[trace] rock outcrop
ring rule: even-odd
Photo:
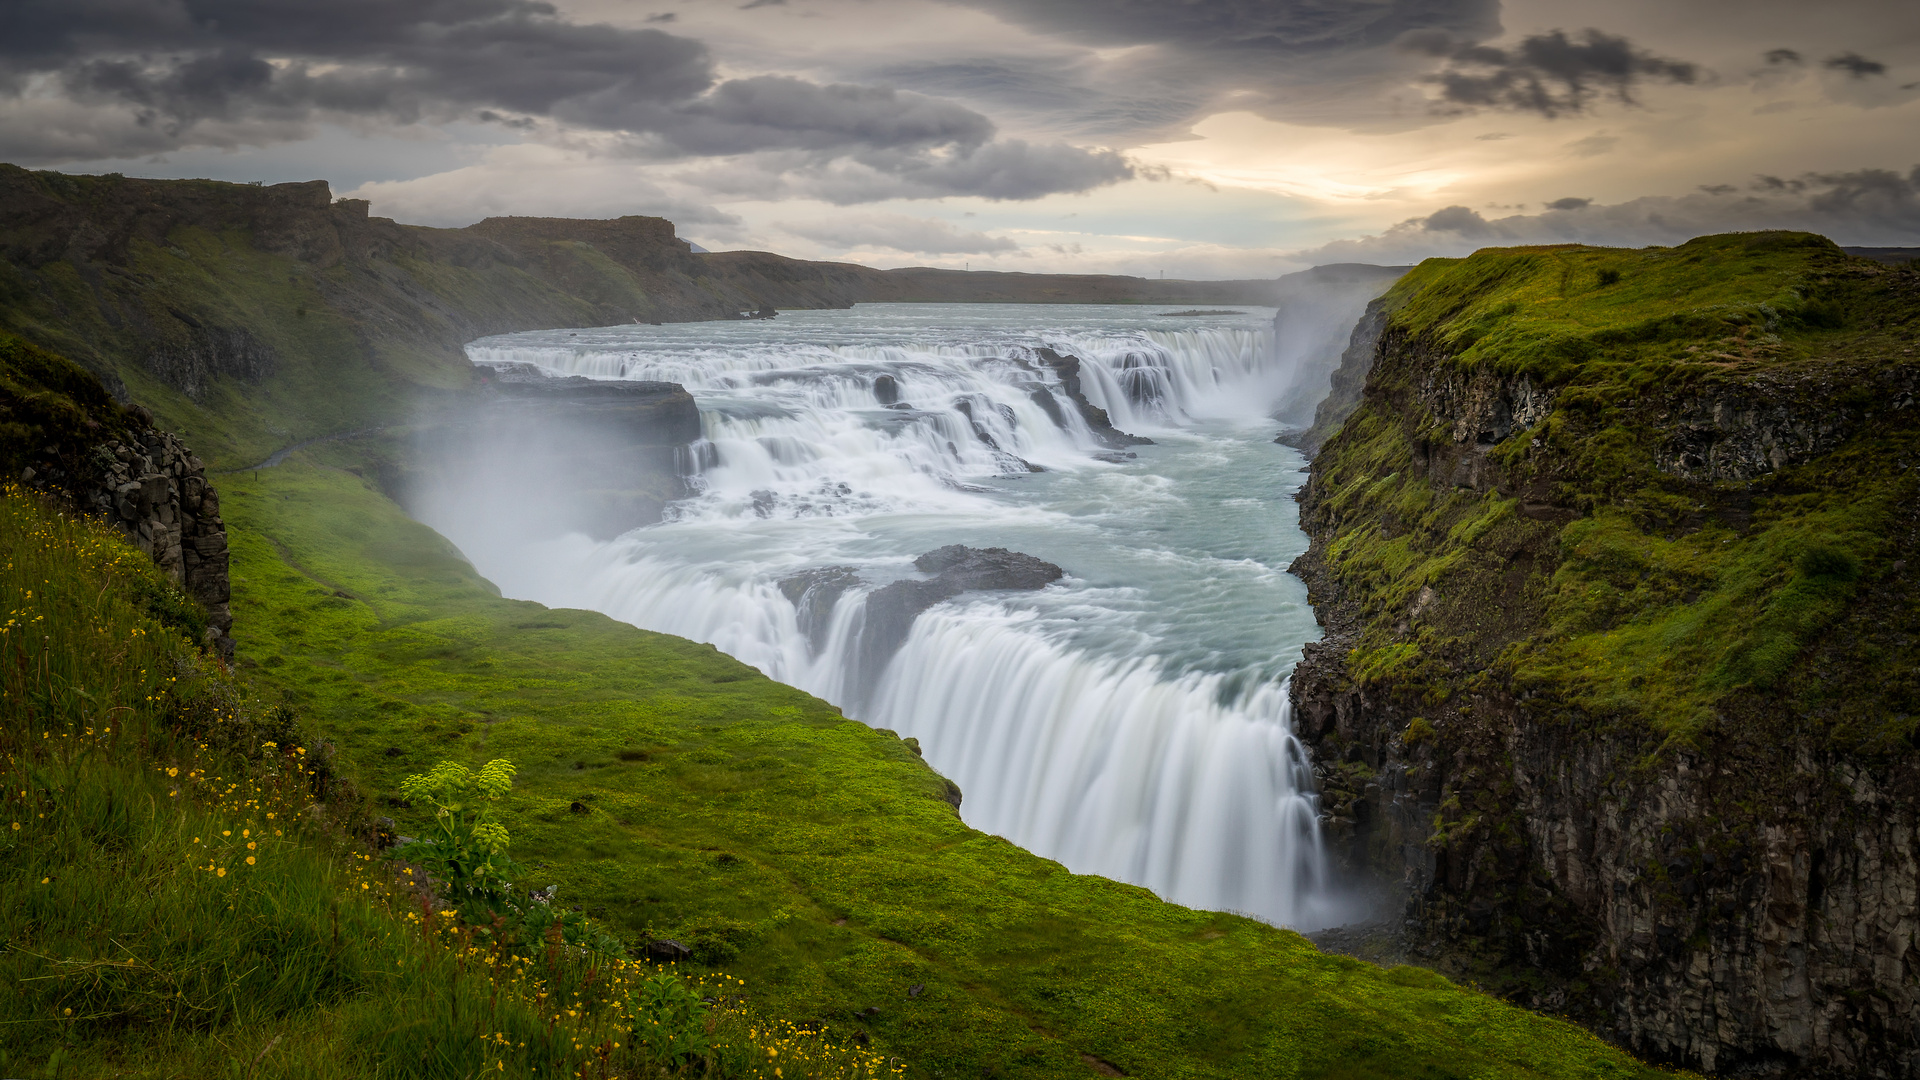
[[[875,589],[866,596],[851,682],[856,688],[870,689],[889,660],[898,652],[919,615],[938,603],[971,591],[1030,591],[1046,587],[1064,577],[1063,568],[1033,556],[1000,548],[977,549],[955,544],[922,554],[913,562],[916,570],[931,577],[902,579]],[[795,607],[816,654],[824,644],[833,608],[847,591],[867,584],[852,566],[828,566],[805,570],[781,580],[778,587]]]
[[[1035,350],[1036,361],[1053,372],[1060,382],[1062,390],[1096,438],[1110,450],[1122,450],[1129,446],[1152,445],[1152,439],[1123,432],[1113,426],[1106,410],[1092,404],[1085,395],[1080,376],[1081,359],[1045,347]],[[1059,423],[1062,417],[1052,395],[1037,389],[1034,399]]]
[[[98,444],[94,453],[105,465],[103,482],[92,490],[79,493],[79,502],[120,527],[136,547],[148,554],[175,583],[181,585],[208,612],[208,645],[224,658],[233,656],[228,544],[216,489],[207,478],[204,465],[176,435],[150,428],[124,441],[111,440]]]
[[[1536,1008],[1572,1016],[1645,1057],[1723,1075],[1920,1078],[1920,848],[1920,618],[1910,553],[1920,549],[1920,368],[1903,345],[1920,326],[1920,275],[1849,263],[1822,241],[1764,235],[1700,240],[1639,271],[1671,275],[1673,338],[1582,322],[1588,340],[1560,338],[1520,356],[1470,347],[1518,309],[1503,290],[1586,271],[1517,253],[1483,252],[1457,277],[1437,265],[1369,313],[1376,346],[1341,377],[1365,391],[1321,449],[1300,500],[1312,547],[1296,564],[1328,635],[1309,647],[1292,680],[1296,729],[1314,749],[1335,860],[1396,898],[1399,951]],[[1762,260],[1807,298],[1831,294],[1851,313],[1842,329],[1811,319],[1768,340],[1752,329],[1783,303],[1755,273],[1756,304],[1687,310],[1688,268],[1724,249]],[[1640,374],[1693,340],[1719,359],[1657,381]],[[1665,351],[1602,353],[1637,334]],[[1554,299],[1584,321],[1577,298]]]
[[[201,460],[175,435],[155,428],[149,411],[117,405],[99,381],[62,356],[0,334],[0,463],[11,478],[51,495],[81,513],[93,514],[115,525],[206,611],[206,644],[224,658],[232,655],[228,545],[217,493]]]

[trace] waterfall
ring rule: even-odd
[[[918,738],[930,763],[961,786],[965,819],[1075,869],[1141,884],[1174,901],[1306,927],[1340,921],[1328,886],[1308,758],[1291,731],[1284,677],[1316,629],[1301,586],[1282,569],[1303,544],[1284,498],[1302,463],[1270,440],[1266,411],[1286,388],[1265,316],[1200,327],[1120,309],[937,309],[930,305],[864,305],[852,313],[802,313],[771,324],[612,328],[487,338],[467,348],[476,365],[528,364],[557,375],[679,382],[695,394],[705,435],[690,457],[695,495],[670,507],[667,521],[600,544],[578,535],[490,547],[486,510],[424,514],[509,595],[602,611],[634,624],[711,643],[771,676],[841,705],[850,716]],[[921,578],[913,556],[950,543],[1007,546],[1063,565],[1067,580],[1036,592],[966,593],[921,612],[871,671],[859,657],[876,655],[866,598],[892,581]],[[1079,357],[1082,392],[1122,429],[1158,440],[1132,460],[1102,443],[1041,349]]]

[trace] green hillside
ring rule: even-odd
[[[1464,260],[1428,260],[1389,293],[1395,311],[1362,408],[1315,462],[1314,514],[1338,531],[1324,562],[1359,630],[1351,666],[1358,678],[1458,691],[1466,678],[1508,679],[1569,709],[1643,720],[1686,745],[1737,701],[1791,686],[1846,744],[1908,748],[1920,715],[1920,682],[1874,639],[1914,618],[1914,610],[1873,588],[1894,573],[1915,498],[1916,413],[1906,410],[1917,368],[1912,344],[1920,327],[1920,274],[1851,259],[1825,240],[1802,233],[1707,237],[1676,248],[1636,251],[1584,248],[1486,249]],[[1715,466],[1690,460],[1689,440],[1712,421],[1683,415],[1690,403],[1721,401],[1779,416],[1784,438],[1766,444],[1780,459]],[[1475,396],[1523,381],[1550,404],[1535,423],[1463,437]],[[1462,484],[1436,462],[1483,454],[1486,475]],[[1460,385],[1446,414],[1431,389],[1436,372]],[[1853,629],[1816,658],[1816,646],[1844,621]],[[1410,626],[1404,616],[1426,588],[1432,594]],[[1841,664],[1863,677],[1839,678]]]
[[[1299,936],[1243,918],[1167,905],[1140,888],[1080,875],[965,826],[945,799],[947,785],[902,743],[702,645],[631,628],[600,615],[502,599],[442,542],[352,475],[314,461],[230,479],[225,504],[236,529],[235,604],[243,654],[332,740],[367,791],[392,791],[400,775],[444,756],[475,763],[504,755],[522,767],[507,819],[546,883],[623,937],[671,937],[746,980],[778,1014],[869,1032],[874,1045],[910,1061],[913,1075],[1054,1077],[1097,1074],[1105,1061],[1133,1076],[1615,1076],[1646,1071],[1572,1026],[1512,1009],[1414,968],[1384,969],[1320,953]],[[419,822],[395,807],[402,832]]]

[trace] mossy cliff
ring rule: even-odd
[[[1312,546],[1298,564],[1328,631],[1294,677],[1297,724],[1315,748],[1341,859],[1405,895],[1404,932],[1415,952],[1537,1007],[1570,1014],[1639,1054],[1725,1073],[1920,1077],[1919,846],[1920,605],[1910,559],[1920,548],[1920,271],[1854,259],[1815,235],[1758,233],[1704,238],[1670,249],[1525,248],[1422,263],[1372,309],[1373,349],[1347,360],[1366,374],[1357,406],[1320,449],[1300,502]]]

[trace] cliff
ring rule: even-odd
[[[1757,232],[1632,252],[1567,246],[1493,251],[1422,264],[1368,311],[1315,431],[1324,440],[1300,504],[1312,547],[1297,563],[1328,632],[1295,673],[1296,724],[1315,749],[1336,853],[1350,874],[1374,878],[1404,903],[1402,945],[1444,970],[1474,978],[1527,1005],[1566,1014],[1646,1057],[1730,1075],[1920,1077],[1920,958],[1914,951],[1920,870],[1920,642],[1911,553],[1920,548],[1919,272],[1852,258],[1814,235]]]
[[[175,626],[184,626],[224,659],[233,655],[228,542],[218,496],[200,459],[173,434],[154,428],[147,410],[117,406],[96,379],[65,358],[0,334],[0,477],[49,493],[71,510],[97,515],[120,529],[137,549],[149,556],[173,584],[183,588],[202,610],[154,612]],[[129,598],[148,605],[171,605],[171,597],[155,594]]]

